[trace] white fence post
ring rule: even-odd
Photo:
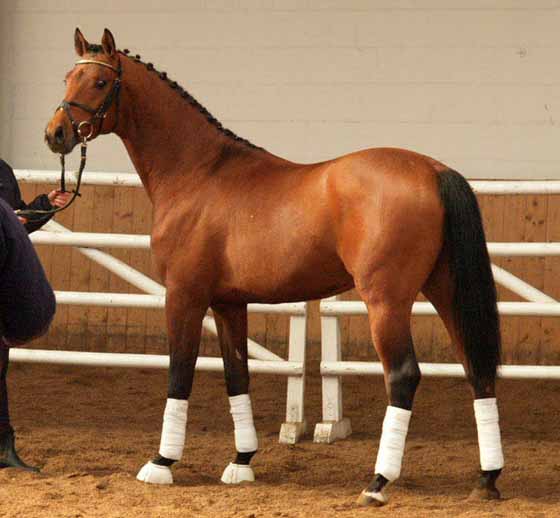
[[[307,310],[307,302],[305,305],[306,311],[305,315],[290,316],[289,348],[288,361],[293,362],[301,363],[304,373],[300,376],[289,376],[287,384],[286,422],[282,424],[279,437],[279,442],[286,444],[295,444],[306,431],[306,424],[304,412],[305,382],[306,352]]]
[[[322,375],[322,407],[323,421],[316,424],[314,435],[314,443],[331,443],[338,439],[342,439],[350,435],[351,431],[350,419],[343,417],[342,392],[342,386],[340,376],[336,376]],[[337,316],[321,316],[321,361],[341,361],[341,349],[340,328]],[[325,300],[336,300],[335,296]]]

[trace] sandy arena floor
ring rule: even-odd
[[[476,504],[466,500],[476,476],[478,456],[471,400],[464,381],[424,379],[418,392],[402,477],[390,490],[390,502],[385,508],[358,508],[353,502],[371,478],[385,401],[381,377],[345,379],[345,408],[355,430],[351,438],[332,445],[315,445],[309,436],[294,448],[277,444],[277,433],[284,414],[285,382],[270,376],[253,376],[253,403],[261,447],[253,463],[258,482],[244,487],[226,487],[219,482],[221,472],[234,455],[232,427],[221,374],[198,373],[189,411],[187,446],[183,461],[174,470],[176,484],[171,487],[154,487],[135,481],[136,471],[157,451],[166,387],[166,372],[14,365],[9,376],[13,423],[16,428],[20,454],[26,461],[43,466],[40,475],[0,469],[0,517],[237,517],[246,518],[269,517],[453,517],[457,516],[530,517],[560,517],[560,382],[501,381],[500,386],[502,422],[507,467],[499,482],[503,501]],[[320,377],[308,377],[307,415],[310,431],[320,416]]]

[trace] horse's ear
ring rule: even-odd
[[[86,52],[89,44],[81,32],[79,28],[75,29],[74,41],[76,53],[80,56],[83,56]]]
[[[114,38],[111,32],[106,27],[102,39],[102,46],[105,53],[109,56],[113,56],[117,51]]]

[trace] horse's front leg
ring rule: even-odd
[[[200,343],[202,322],[208,307],[192,296],[184,289],[168,289],[166,303],[166,312],[170,353],[170,359],[168,397],[164,413],[159,454],[139,471],[137,478],[143,482],[158,484],[173,484],[173,479],[170,467],[173,463],[181,459],[185,442],[188,402],[192,387],[196,362]]]
[[[224,471],[221,479],[223,483],[232,484],[254,481],[254,474],[250,462],[258,447],[256,431],[254,426],[251,402],[249,395],[249,383],[247,341],[247,305],[216,305],[212,307],[217,325],[219,340],[223,358],[225,377],[231,412],[234,424],[234,435],[237,454],[235,460],[228,465]]]

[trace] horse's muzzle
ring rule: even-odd
[[[77,143],[77,140],[71,125],[65,119],[65,118],[61,112],[57,112],[48,124],[45,130],[45,140],[48,146],[54,153],[63,154],[67,154],[71,152]]]

